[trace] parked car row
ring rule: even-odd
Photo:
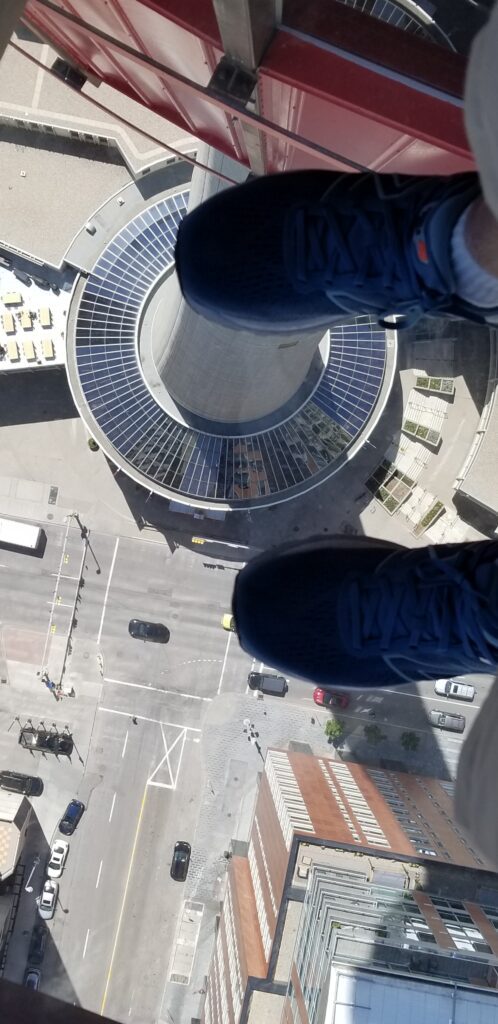
[[[58,896],[59,884],[56,880],[60,878],[63,872],[69,851],[69,841],[57,837],[52,844],[47,869],[47,876],[38,903],[38,913],[45,920],[51,919],[54,915]],[[72,835],[85,810],[84,804],[80,801],[72,799],[59,823],[59,831],[66,835]]]
[[[63,873],[69,852],[70,845],[68,841],[57,836],[52,843],[46,871],[46,877],[40,894],[37,900],[38,913],[43,922],[51,920],[54,916],[57,905],[59,893],[59,880]],[[34,927],[31,937],[28,955],[28,963],[24,976],[24,986],[35,990],[39,988],[41,980],[41,973],[39,966],[43,960],[47,936],[47,931],[45,923],[39,923]],[[59,823],[59,831],[66,835],[72,835],[86,808],[80,800],[72,799]]]

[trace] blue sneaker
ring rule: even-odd
[[[409,549],[374,539],[336,537],[286,545],[253,559],[239,574],[235,584],[233,605],[236,627],[243,649],[273,668],[308,679],[316,684],[365,687],[415,682],[470,673],[494,672],[498,664],[498,542],[492,541]]]
[[[413,325],[422,315],[468,318],[481,323],[498,317],[498,310],[483,310],[464,301],[454,294],[454,280],[450,260],[450,238],[459,215],[481,193],[476,173],[464,173],[449,177],[422,177],[341,173],[309,170],[263,177],[216,194],[191,212],[180,224],[176,246],[176,266],[182,292],[189,305],[204,317],[234,328],[259,332],[292,332],[324,327],[355,314],[372,314],[384,328],[388,317],[401,316],[396,328]]]

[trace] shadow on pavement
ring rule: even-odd
[[[71,1005],[78,1006],[79,1000],[58,951],[57,944],[53,937],[53,928],[59,915],[70,914],[70,907],[66,905],[64,894],[59,896],[53,920],[43,921],[38,912],[37,900],[47,877],[46,869],[50,855],[50,843],[45,836],[38,820],[35,803],[32,803],[33,810],[20,862],[23,873],[21,892],[12,933],[9,939],[4,976],[7,980],[22,985],[27,965],[40,972],[40,992],[46,990]],[[38,935],[45,936],[37,951],[31,943],[35,927]],[[0,1018],[6,1021],[16,1019],[0,1014]]]
[[[0,375],[0,426],[10,426],[37,422],[58,420],[79,417],[68,386],[65,369],[61,367],[34,373],[18,372],[10,372]]]

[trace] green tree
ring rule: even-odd
[[[368,743],[376,745],[383,741],[387,738],[378,725],[374,724],[369,724],[364,727],[364,733]]]
[[[400,741],[403,748],[407,751],[414,751],[418,748],[420,740],[419,736],[415,733],[411,731],[407,731],[402,733]]]
[[[343,722],[334,718],[330,718],[325,725],[325,733],[331,742],[340,738],[344,734],[345,727]]]

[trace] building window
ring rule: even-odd
[[[266,766],[266,774],[286,847],[289,851],[294,831],[314,833],[314,829],[298,784],[287,754],[277,751],[270,751],[267,757]]]

